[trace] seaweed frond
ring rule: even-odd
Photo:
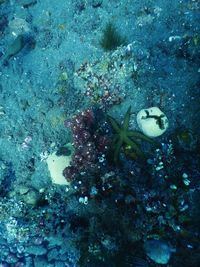
[[[103,49],[107,51],[116,49],[119,46],[123,44],[125,44],[125,38],[121,36],[118,32],[116,28],[112,22],[108,22],[103,30],[103,32],[102,37],[100,41],[100,45],[101,45]]]

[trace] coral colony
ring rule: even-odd
[[[109,139],[107,134],[107,136],[102,132],[103,128],[99,126],[98,122],[96,120],[94,112],[92,109],[88,109],[88,110],[81,112],[74,116],[71,122],[66,123],[71,127],[73,136],[73,144],[75,149],[72,160],[72,164],[64,170],[64,175],[66,179],[73,180],[77,174],[86,172],[86,170],[94,172],[99,169],[99,165],[103,163],[105,158],[105,153],[107,153],[110,140]]]

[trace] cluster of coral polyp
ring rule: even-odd
[[[72,131],[73,139],[74,152],[71,164],[71,166],[65,168],[63,173],[67,180],[74,180],[77,175],[86,171],[95,172],[103,163],[105,159],[105,155],[108,149],[109,139],[104,133],[103,127],[99,125],[99,121],[97,119],[93,110],[89,109],[88,110],[81,112],[74,116],[70,122],[67,122],[66,126],[70,126]]]

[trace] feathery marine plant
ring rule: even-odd
[[[115,26],[112,22],[108,22],[103,30],[102,36],[100,42],[101,47],[106,51],[114,50],[121,45],[123,45],[126,43],[126,39],[122,36],[120,34]]]

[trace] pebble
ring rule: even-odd
[[[55,263],[54,261],[54,266],[57,267],[65,267],[66,266],[64,262],[60,261],[56,261]]]
[[[26,253],[27,253],[38,256],[39,255],[43,255],[47,253],[47,249],[41,246],[35,246],[33,245],[26,248]]]
[[[40,257],[35,257],[34,260],[34,266],[41,267],[47,266],[48,265],[47,261],[44,257],[38,256]]]
[[[55,248],[53,248],[53,249],[49,251],[47,255],[48,261],[50,261],[54,259],[58,259],[59,253],[59,251]]]
[[[18,189],[21,196],[22,195],[26,194],[29,190],[29,188],[25,186],[21,185]]]
[[[6,262],[10,264],[15,263],[19,260],[18,259],[14,254],[9,254],[6,260]]]
[[[27,194],[23,195],[23,199],[25,203],[31,205],[35,206],[36,205],[39,198],[39,194],[35,191],[31,190],[33,191],[29,191]]]

